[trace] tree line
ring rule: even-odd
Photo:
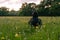
[[[21,7],[18,11],[13,10],[9,11],[9,8],[4,7],[0,7],[0,16],[31,16],[31,15],[34,10],[37,11],[38,15],[41,16],[60,16],[60,0],[44,0],[40,2],[41,3],[37,5],[34,3],[23,3]]]

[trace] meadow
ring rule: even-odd
[[[60,40],[60,17],[38,17],[42,20],[42,24],[41,29],[37,28],[35,29],[31,29],[29,24],[28,26],[28,21],[29,21],[31,17],[0,17],[0,40]]]

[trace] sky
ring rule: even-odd
[[[22,3],[28,2],[26,3],[33,3],[31,2],[38,4],[39,4],[41,0],[0,0],[0,7],[6,7],[10,9],[11,11],[13,9],[17,11],[17,9],[18,11],[20,7],[21,8]]]

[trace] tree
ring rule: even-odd
[[[60,5],[60,0],[44,0],[38,5],[36,6],[38,6],[38,10],[37,10],[39,14],[39,15],[44,16],[59,16],[60,14],[60,10],[59,12],[60,8],[59,9]]]
[[[7,16],[9,11],[9,9],[5,7],[1,7],[0,10],[0,16]]]
[[[33,8],[37,5],[34,3],[28,3],[30,4],[25,3],[25,7],[22,3],[22,7],[19,11],[20,14],[18,15],[27,16],[31,16],[32,10],[36,10]]]
[[[12,9],[11,12],[10,10],[8,15],[11,16],[18,16],[19,14],[17,13],[19,12]]]

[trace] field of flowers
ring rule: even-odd
[[[31,29],[29,24],[28,26],[28,21],[29,21],[31,17],[0,17],[0,40],[60,40],[60,17],[39,17],[42,21],[43,25],[42,23],[41,29],[37,28],[35,29]]]

